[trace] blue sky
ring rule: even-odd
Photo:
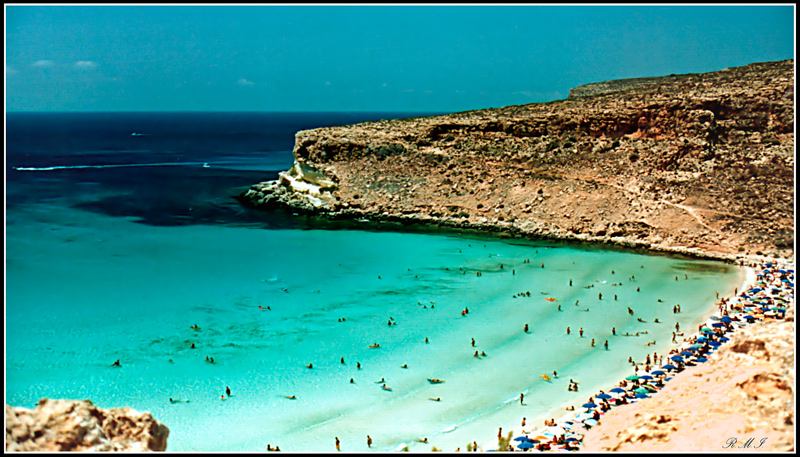
[[[6,109],[32,111],[384,111],[449,112],[564,99],[573,86],[604,80],[714,71],[750,63],[794,58],[794,5],[750,6],[629,6],[527,5],[355,6],[271,5],[236,6],[70,6],[6,5]]]

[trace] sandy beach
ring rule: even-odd
[[[576,411],[560,417],[555,423],[564,428],[561,438],[572,438],[570,450],[642,452],[661,452],[770,451],[788,451],[794,448],[793,406],[794,359],[794,309],[793,263],[781,264],[764,262],[743,267],[744,278],[736,293],[720,299],[733,305],[713,310],[705,316],[706,324],[712,325],[724,315],[734,315],[737,323],[743,315],[734,313],[745,309],[736,305],[761,290],[781,284],[777,270],[792,272],[782,288],[782,296],[788,298],[786,318],[760,318],[754,323],[726,333],[727,341],[707,357],[708,362],[695,364],[679,372],[665,375],[664,387],[652,395],[633,404],[614,406],[603,412],[596,408],[582,408],[576,404]],[[503,429],[504,436],[540,438],[527,447],[538,450],[540,441],[555,436],[539,424],[521,428],[518,423]],[[585,420],[588,415],[579,411],[599,412],[597,425],[589,427]],[[681,343],[672,345],[684,348],[704,334],[699,333],[686,336]],[[484,441],[480,450],[498,449],[497,439]],[[517,451],[524,441],[512,439],[509,444]],[[563,451],[565,446],[552,444]]]

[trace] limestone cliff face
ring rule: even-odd
[[[566,100],[429,117],[381,121],[297,132],[294,153],[297,164],[280,181],[257,184],[239,198],[246,205],[265,208],[281,207],[342,217],[415,221],[508,232],[524,236],[540,236],[621,244],[663,250],[677,250],[726,257],[750,253],[789,256],[793,248],[794,88],[793,60],[755,64],[711,73],[649,78],[582,89]]]
[[[5,451],[30,451],[43,452],[66,451],[130,451],[134,452],[155,451],[162,451],[166,450],[169,428],[158,422],[148,413],[143,413],[127,408],[119,408],[104,410],[95,407],[90,400],[76,401],[42,399],[34,409],[5,406],[6,423]]]

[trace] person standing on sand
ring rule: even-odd
[[[340,441],[337,436],[336,438],[335,436],[335,449],[338,451],[340,451]]]

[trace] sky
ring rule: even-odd
[[[313,5],[129,5],[5,5],[6,111],[325,111],[452,112],[565,99],[571,88],[587,83],[617,79],[715,71],[751,63],[794,58],[794,5],[557,5]]]

